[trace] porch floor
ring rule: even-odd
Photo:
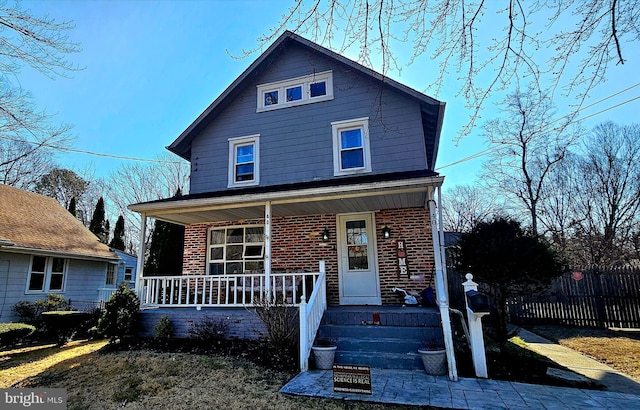
[[[346,400],[458,409],[552,409],[556,410],[573,409],[631,409],[638,405],[639,396],[615,392],[598,391],[483,379],[461,378],[456,382],[450,381],[447,376],[431,376],[422,371],[371,368],[372,386],[373,395],[333,392],[332,370],[317,370],[300,373],[279,391],[285,394]]]

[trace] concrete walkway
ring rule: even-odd
[[[487,409],[551,409],[555,410],[574,409],[622,409],[629,410],[640,409],[640,384],[629,377],[579,353],[561,346],[525,330],[521,329],[518,335],[534,351],[581,375],[585,376],[606,387],[608,391],[601,391],[528,384],[484,379],[462,378],[456,382],[452,382],[446,377],[429,376],[423,371],[380,369],[371,369],[373,395],[368,395],[333,392],[332,370],[320,370],[300,373],[279,391],[287,394],[348,400],[445,408],[482,410]]]
[[[527,345],[530,349],[539,354],[547,357],[555,362],[571,371],[584,376],[605,387],[607,391],[635,394],[640,396],[640,382],[604,364],[566,347],[557,344],[524,329],[519,329],[517,334]]]

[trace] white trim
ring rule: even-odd
[[[106,264],[105,277],[105,287],[108,286],[115,286],[117,283],[118,269],[118,265],[114,263],[108,263]],[[113,283],[109,283],[108,278],[109,280],[109,268],[112,267],[113,269]]]
[[[331,122],[332,129],[333,145],[334,176],[349,175],[364,173],[372,172],[371,161],[371,155],[369,139],[369,117],[364,117],[355,119]],[[343,131],[353,130],[354,129],[360,129],[362,134],[363,167],[342,169],[341,156],[341,137],[340,133]]]
[[[32,254],[30,258],[29,267],[25,288],[25,294],[41,294],[52,293],[63,294],[66,290],[66,284],[68,275],[69,259],[64,257],[39,254]],[[33,261],[34,257],[40,257],[45,258],[44,272],[37,272],[44,275],[43,282],[43,287],[41,290],[37,289],[29,289],[33,270]],[[54,274],[53,270],[53,259],[62,259],[63,261],[62,284],[61,289],[50,289],[52,276]],[[55,272],[55,274],[60,274],[60,272]]]
[[[231,138],[228,139],[229,147],[228,185],[228,188],[250,186],[258,185],[260,172],[259,147],[260,134],[256,134],[248,136]],[[254,150],[253,155],[254,155],[253,162],[254,167],[253,172],[253,179],[244,181],[236,181],[236,175],[235,171],[236,163],[236,148],[243,146],[247,146],[252,145]]]
[[[333,100],[333,78],[332,71],[330,70],[300,77],[274,82],[257,85],[257,107],[256,112],[262,112],[319,102]],[[312,83],[325,82],[326,88],[326,92],[323,96],[311,97],[310,87]],[[292,101],[286,101],[286,89],[298,87],[302,87],[301,99]],[[277,103],[270,105],[265,105],[265,101],[264,94],[268,92],[278,92],[278,99]]]

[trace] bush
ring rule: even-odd
[[[122,340],[128,337],[135,336],[138,331],[140,326],[139,307],[139,300],[133,290],[129,289],[127,283],[122,283],[105,304],[105,309],[103,315],[99,321],[98,328],[101,333],[110,338],[111,343],[117,340]]]
[[[41,322],[41,315],[43,312],[54,311],[67,311],[71,309],[70,305],[61,295],[55,294],[48,294],[46,300],[38,300],[34,302],[25,301],[21,301],[15,304],[13,307],[14,312],[20,317],[22,321],[39,326]]]
[[[266,327],[266,333],[262,336],[273,356],[274,363],[272,363],[275,367],[286,368],[292,368],[297,367],[299,335],[299,314],[298,309],[286,303],[284,298],[274,299],[265,294],[261,299],[256,301],[255,313],[259,317]]]
[[[5,346],[10,346],[15,344],[21,339],[30,335],[35,331],[35,327],[31,325],[23,323],[0,323],[0,345]]]
[[[92,314],[88,312],[68,311],[51,311],[42,313],[42,320],[48,332],[56,337],[58,346],[62,346],[72,339],[76,333],[91,326]]]
[[[217,319],[210,317],[206,317],[200,321],[192,323],[188,333],[189,333],[189,337],[202,341],[219,344],[226,339],[228,328],[228,324],[226,320],[222,319]]]
[[[174,332],[174,328],[169,318],[165,315],[159,320],[155,327],[155,337],[159,339],[168,339],[173,337]]]

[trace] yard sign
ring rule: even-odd
[[[358,393],[363,394],[372,394],[370,366],[352,365],[345,365],[333,364],[333,376],[334,392]]]

